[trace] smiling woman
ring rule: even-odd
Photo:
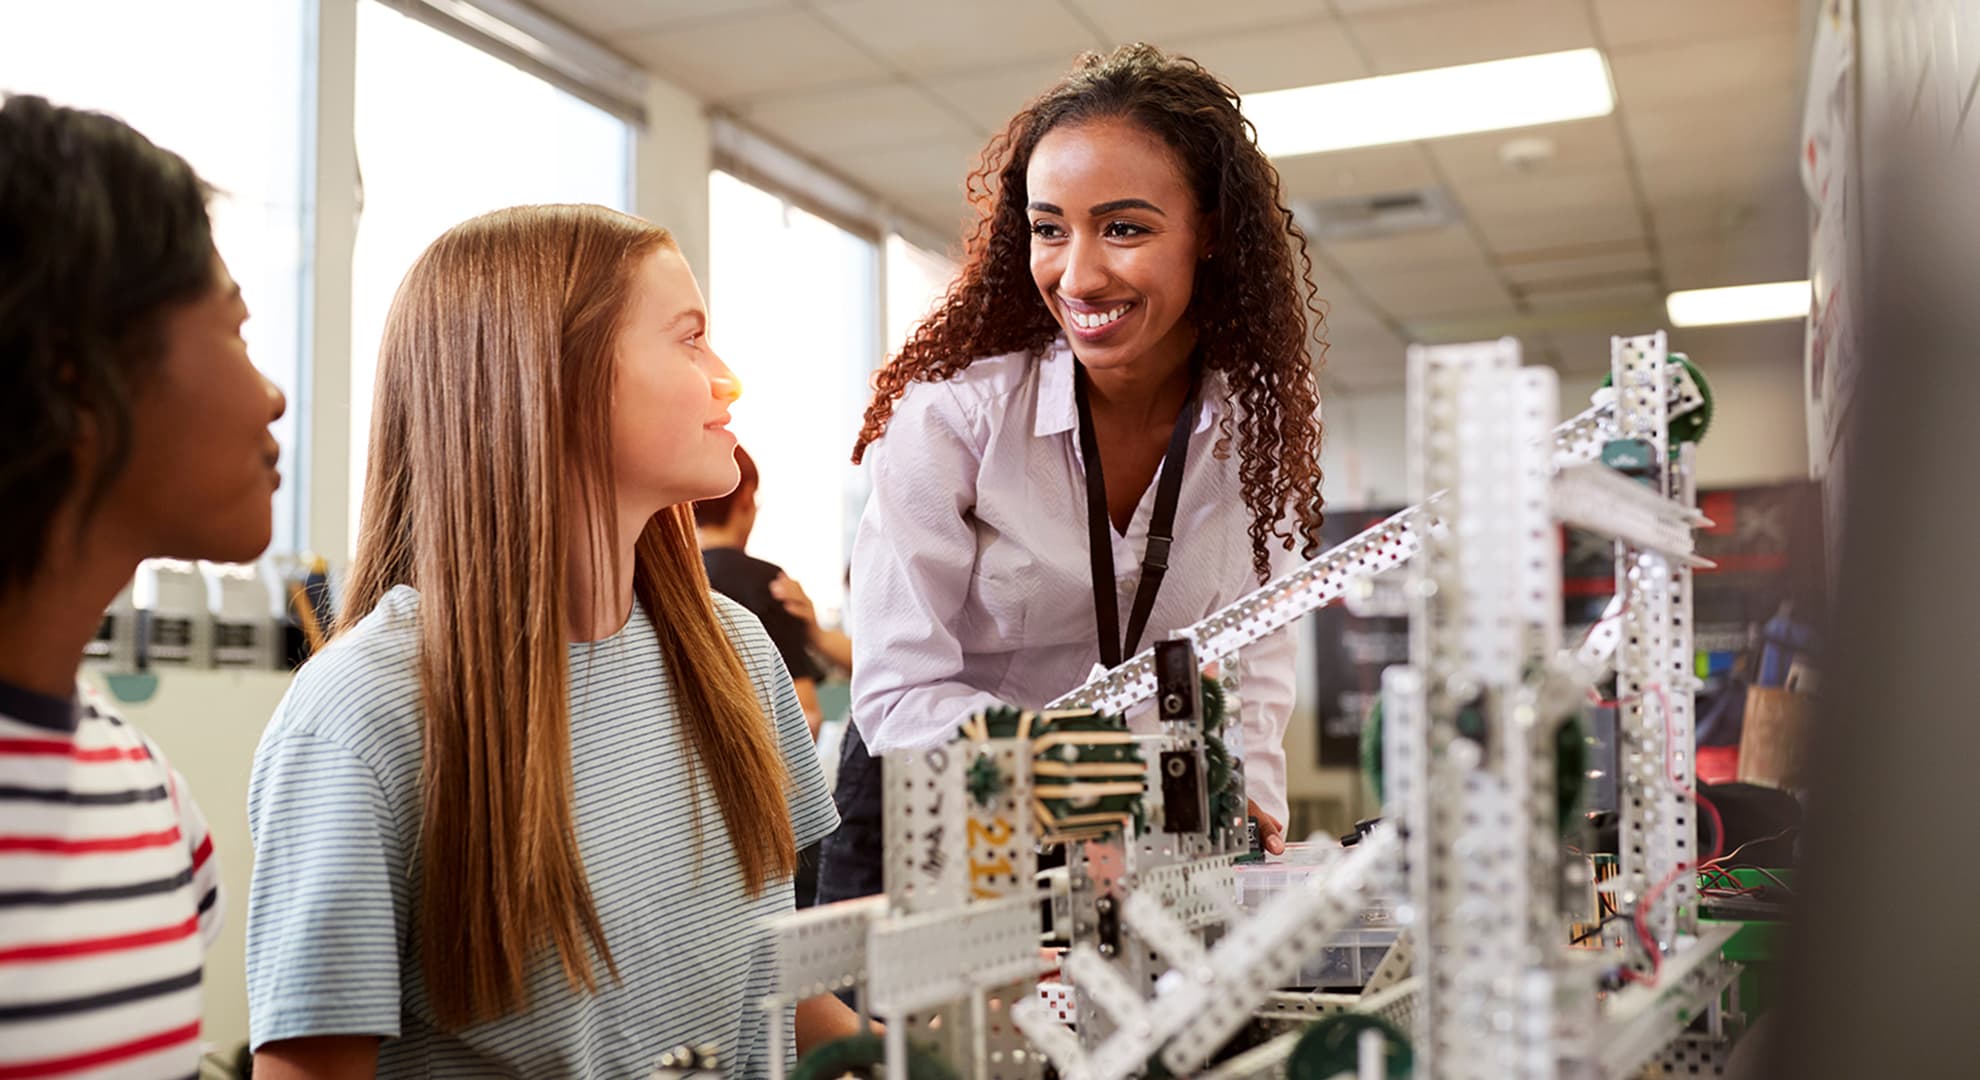
[[[965,264],[945,298],[881,372],[853,455],[868,464],[873,487],[854,552],[854,737],[848,737],[836,796],[846,824],[826,843],[821,868],[821,902],[879,889],[879,752],[941,742],[971,713],[999,702],[1033,709],[1081,683],[1097,662],[1110,666],[1240,596],[1317,548],[1321,518],[1318,408],[1308,327],[1319,320],[1301,237],[1280,197],[1277,174],[1252,140],[1233,91],[1194,63],[1141,45],[1087,57],[994,137],[969,185],[979,213]],[[1268,847],[1276,850],[1286,810],[1282,739],[1293,695],[1293,640],[1283,633],[1245,653],[1240,717],[1249,795]]]

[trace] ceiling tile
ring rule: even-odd
[[[1459,262],[1444,265],[1393,269],[1355,275],[1354,283],[1371,301],[1391,316],[1402,319],[1431,315],[1510,307],[1513,300],[1498,276],[1480,260]]]
[[[1187,35],[1163,42],[1170,51],[1195,59],[1238,92],[1244,94],[1360,78],[1370,72],[1339,23],[1331,19],[1318,19],[1262,30],[1235,33]]]
[[[1805,252],[1808,228],[1807,203],[1797,177],[1792,174],[1746,192],[1728,192],[1652,202],[1651,221],[1661,244],[1683,247],[1698,237],[1714,237],[1725,243],[1756,247],[1783,252]]]
[[[1071,4],[1115,42],[1147,41],[1167,48],[1173,39],[1203,33],[1224,33],[1245,27],[1295,22],[1329,14],[1325,0],[1248,0],[1234,4],[1208,4],[1198,0],[1070,0]]]
[[[1771,30],[1795,31],[1799,27],[1801,0],[1659,0],[1653,4],[1639,0],[1593,0],[1596,19],[1604,44],[1615,49],[1654,43],[1721,38]]]
[[[1798,165],[1791,148],[1775,153],[1722,153],[1716,155],[1668,159],[1642,169],[1641,174],[1645,196],[1655,205],[1702,197],[1754,198],[1757,192],[1779,190],[1792,181],[1798,185]]]
[[[1791,160],[1799,139],[1801,104],[1793,88],[1771,88],[1715,100],[1707,105],[1679,104],[1624,111],[1620,120],[1637,161],[1646,169],[1666,159],[1716,155],[1725,153],[1784,154]]]
[[[880,83],[889,73],[806,11],[691,24],[660,33],[621,38],[616,45],[654,74],[683,88],[710,103],[863,81]]]
[[[1545,174],[1588,171],[1622,164],[1626,157],[1621,129],[1614,116],[1610,116],[1516,129],[1435,139],[1424,144],[1446,176],[1458,184],[1472,179],[1501,180],[1523,175],[1522,171],[1504,163],[1500,149],[1515,139],[1544,139],[1552,145],[1552,155],[1530,167],[1529,172]]]
[[[975,165],[981,148],[971,139],[943,138],[892,148],[848,152],[834,155],[831,163],[842,174],[884,197],[897,198],[910,194],[924,196],[931,193],[948,193],[960,204],[964,197],[964,181]]]
[[[648,31],[673,24],[708,19],[718,19],[777,11],[792,12],[797,6],[795,0],[531,0],[534,7],[595,37],[608,39],[625,31]]]
[[[875,86],[810,92],[759,100],[738,111],[740,120],[814,156],[895,146],[945,137],[972,137],[975,131],[917,87],[904,81]]]
[[[1491,253],[1501,257],[1542,249],[1626,240],[1644,236],[1644,222],[1633,205],[1622,204],[1569,211],[1543,209],[1504,215],[1473,214],[1473,220],[1480,230]]]
[[[1334,8],[1343,15],[1379,14],[1441,5],[1457,2],[1467,2],[1467,0],[1332,0]]]
[[[923,0],[842,0],[817,9],[819,16],[833,23],[872,54],[902,72],[923,77],[965,73],[1019,61],[1061,58],[1068,63],[1078,54],[1104,44],[1057,0],[1001,0],[993,4],[953,0],[938,4]]]
[[[1741,284],[1804,279],[1810,274],[1805,244],[1764,245],[1737,242],[1722,236],[1709,236],[1661,249],[1661,258],[1667,283],[1672,290],[1704,288]]]
[[[1474,2],[1405,8],[1349,15],[1346,20],[1378,73],[1403,72],[1565,50],[1595,45],[1595,33],[1582,0],[1481,0]]]
[[[1458,185],[1454,193],[1467,212],[1476,219],[1511,217],[1536,212],[1571,212],[1587,210],[1625,209],[1634,214],[1635,200],[1628,173],[1619,164],[1594,171],[1573,173],[1541,172],[1519,175],[1493,182],[1478,182]]]
[[[967,115],[986,134],[1003,129],[1013,116],[1027,103],[1056,85],[1072,68],[1072,58],[1025,62],[967,74],[931,77],[921,80],[923,86]]]
[[[1586,373],[1596,377],[1578,380],[1562,379],[1562,397],[1578,412],[1599,382],[1599,374],[1610,370],[1612,363],[1612,338],[1662,327],[1617,325],[1609,329],[1593,328],[1553,329],[1547,334],[1559,368],[1563,372]]]
[[[1686,104],[1696,105],[1749,95],[1758,90],[1795,92],[1799,84],[1800,49],[1799,34],[1792,27],[1780,32],[1683,42],[1613,52],[1609,60],[1621,108],[1631,110]]]
[[[1797,280],[1808,275],[1808,236],[1805,204],[1798,181],[1756,191],[1749,201],[1714,199],[1670,203],[1653,210],[1660,253],[1668,284],[1674,289],[1710,287],[1766,281]]]
[[[1611,306],[1624,303],[1651,304],[1662,303],[1664,292],[1645,274],[1626,274],[1615,277],[1552,282],[1547,289],[1536,289],[1525,293],[1526,302],[1531,310],[1542,314],[1586,309],[1596,305]]]
[[[1438,181],[1419,145],[1411,143],[1273,159],[1281,179],[1281,190],[1289,202],[1365,194],[1381,194],[1434,186]]]
[[[1601,249],[1576,248],[1556,249],[1561,255],[1556,258],[1528,258],[1501,262],[1499,269],[1516,287],[1529,287],[1545,291],[1565,282],[1580,281],[1597,281],[1618,275],[1654,272],[1656,265],[1646,245],[1639,239]]]
[[[1458,224],[1441,228],[1386,234],[1364,238],[1333,240],[1324,245],[1326,254],[1349,273],[1377,272],[1386,269],[1474,260],[1483,263],[1484,254],[1471,231]]]

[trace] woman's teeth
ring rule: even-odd
[[[1106,312],[1092,314],[1068,310],[1068,316],[1075,326],[1088,330],[1095,330],[1110,324],[1124,315],[1132,305],[1125,304]]]

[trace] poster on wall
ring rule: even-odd
[[[1804,619],[1818,622],[1823,605],[1821,492],[1813,482],[1710,490],[1700,494],[1700,510],[1713,523],[1696,534],[1697,552],[1713,566],[1694,575],[1694,640],[1707,699],[1721,688],[1709,677],[1726,673],[1757,639],[1758,628],[1785,607]],[[1315,619],[1319,735],[1317,764],[1328,769],[1356,766],[1364,724],[1379,695],[1383,669],[1409,661],[1408,619],[1358,616],[1337,605],[1321,610]],[[1577,642],[1600,617],[1614,593],[1614,545],[1608,539],[1576,529],[1561,529],[1565,640]],[[1385,509],[1330,514],[1323,527],[1323,542],[1330,547],[1394,512]]]

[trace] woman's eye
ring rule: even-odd
[[[1032,224],[1031,230],[1034,236],[1046,239],[1057,238],[1060,234],[1058,226],[1049,222],[1039,221]]]
[[[1116,221],[1108,224],[1105,231],[1107,236],[1115,238],[1131,237],[1142,235],[1148,232],[1146,228],[1138,224],[1124,221]]]

